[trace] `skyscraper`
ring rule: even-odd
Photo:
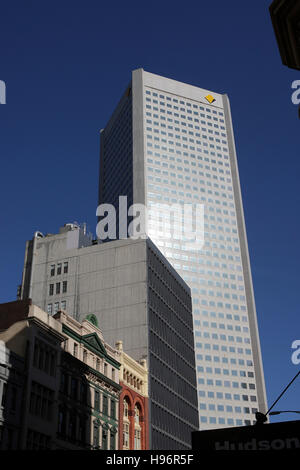
[[[148,234],[168,260],[189,285],[192,291],[199,409],[201,430],[254,423],[256,410],[266,411],[266,396],[248,249],[230,107],[227,95],[223,95],[146,72],[142,68],[132,72],[132,79],[101,135],[99,204],[109,203],[115,205],[118,216],[119,196],[127,196],[129,204],[144,204],[148,209]],[[160,227],[166,205],[175,205],[203,208],[203,246],[192,245],[188,237],[179,235],[182,222],[182,215],[175,214],[172,220],[172,236],[167,238]],[[125,237],[124,227],[120,221],[117,234],[120,238]]]

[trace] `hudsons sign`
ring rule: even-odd
[[[196,451],[206,450],[215,451],[300,451],[300,421],[290,421],[281,423],[263,424],[232,428],[221,429],[206,431],[198,431],[192,433],[192,448]]]

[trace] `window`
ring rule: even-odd
[[[83,353],[83,361],[86,362],[87,362],[87,352],[84,348]]]
[[[110,450],[115,450],[116,446],[116,433],[112,431],[111,430],[110,437]]]
[[[62,271],[62,265],[63,264],[59,263],[57,265],[57,275],[60,275]]]
[[[128,411],[129,405],[128,407],[128,402],[129,401],[125,400],[123,402],[123,417],[128,419]]]
[[[12,387],[11,390],[11,407],[10,407],[12,411],[15,411],[16,410],[17,396],[17,389],[14,387]]]
[[[103,429],[102,432],[102,448],[103,450],[107,450],[107,443],[108,431],[105,429]]]
[[[62,372],[61,375],[61,380],[60,389],[64,394],[68,394],[68,391],[69,377],[66,373]]]
[[[52,315],[53,311],[53,306],[51,302],[49,305],[48,303],[47,310],[48,314],[51,315]]]
[[[98,391],[95,391],[94,402],[94,406],[95,410],[99,412],[100,410],[100,395]]]
[[[58,433],[62,435],[65,435],[66,431],[66,412],[63,406],[60,406],[59,410],[58,419]]]
[[[124,423],[123,428],[123,449],[129,449],[129,425],[128,423]]]
[[[79,420],[79,436],[78,436],[80,443],[81,441],[84,445],[85,444],[86,438],[86,421],[84,416],[81,416]]]
[[[73,352],[73,354],[76,358],[78,354],[78,344],[76,343],[74,343]]]
[[[139,425],[140,421],[140,411],[138,407],[136,405],[135,408],[135,424]]]
[[[67,281],[63,281],[63,283],[62,292],[65,293],[67,292]]]
[[[54,276],[55,274],[55,265],[53,265],[55,264],[51,265],[50,270],[50,276]]]
[[[1,406],[4,407],[5,407],[6,401],[7,385],[7,383],[3,383],[3,389],[2,393]]]
[[[87,404],[87,384],[83,382],[81,382],[80,385],[80,400],[83,404]]]
[[[94,424],[93,435],[93,444],[94,448],[98,448],[99,446],[99,428],[97,424]]]
[[[52,296],[54,293],[54,284],[50,284],[49,287],[49,296]]]
[[[60,283],[56,283],[56,294],[60,294]]]
[[[105,395],[103,395],[103,403],[102,410],[103,414],[108,415],[108,397]]]
[[[46,420],[51,421],[52,417],[52,409],[54,401],[54,392],[51,390],[35,382],[32,382],[29,410],[32,415],[40,417]]]
[[[117,403],[113,400],[111,400],[111,418],[115,419],[116,417],[116,404],[114,403]]]
[[[54,313],[57,313],[59,310],[59,302],[55,302],[54,305]]]
[[[66,310],[66,301],[64,300],[62,301],[61,302],[61,308],[62,310]]]
[[[134,436],[134,449],[136,450],[140,450],[141,448],[141,431],[137,429],[135,429]]]
[[[71,398],[75,399],[76,401],[77,397],[77,388],[78,382],[76,378],[72,377],[71,382]]]
[[[64,265],[63,270],[64,274],[68,273],[68,262],[64,262]]]

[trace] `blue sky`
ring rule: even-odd
[[[299,144],[300,122],[297,116],[297,107],[291,103],[291,82],[300,78],[300,73],[282,65],[268,12],[269,0],[253,0],[250,5],[235,0],[197,1],[132,2],[68,1],[39,2],[27,0],[2,3],[0,19],[0,79],[7,83],[7,105],[0,105],[0,156],[1,160],[0,237],[0,302],[14,300],[22,272],[25,243],[36,230],[54,234],[63,223],[75,221],[87,222],[91,231],[95,233],[99,158],[99,131],[105,125],[123,90],[129,81],[132,69],[142,67],[148,71],[214,91],[228,94],[231,103],[244,205],[268,398],[270,404],[299,369],[291,361],[291,342],[300,338],[299,317],[299,171]],[[299,378],[276,408],[300,410],[299,396],[300,384]],[[282,415],[278,420],[297,419],[297,415]]]

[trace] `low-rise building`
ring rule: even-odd
[[[0,304],[0,340],[1,344],[0,367],[0,449],[116,449],[118,444],[118,400],[121,387],[119,383],[119,353],[104,342],[103,336],[92,315],[80,323],[60,310],[55,316],[51,316],[35,305],[29,300]]]
[[[21,410],[23,391],[25,382],[24,363],[24,359],[8,349],[3,341],[0,341],[0,450],[4,449],[13,450],[18,449],[21,424]]]
[[[148,371],[145,358],[138,362],[123,351],[123,343],[120,341],[116,343],[116,347],[120,354],[119,360],[121,364],[120,371],[120,384],[122,388],[119,400],[119,450],[145,450],[149,449],[149,435],[148,400]]]
[[[62,324],[62,330],[67,338],[64,343],[64,350],[61,357],[61,377],[59,393],[59,404],[57,446],[63,448],[67,447],[71,449],[75,446],[87,446],[93,449],[113,450],[118,448],[118,416],[119,394],[121,387],[119,383],[119,353],[105,342],[101,331],[98,327],[96,317],[92,316],[80,323],[61,310],[53,317]]]
[[[23,449],[55,449],[55,442],[57,426],[58,406],[58,389],[60,377],[59,368],[61,352],[61,343],[66,339],[62,332],[62,326],[59,322],[28,300],[0,304],[0,340],[6,345],[6,357],[17,357],[19,363],[18,372],[23,375],[22,390],[13,386],[14,378],[17,368],[13,365],[7,370],[6,379],[2,384],[2,401],[5,388],[4,407],[2,414],[2,432],[4,436],[10,433],[11,439],[3,441],[2,448],[6,450],[9,446],[9,440],[13,442],[14,448]],[[14,429],[11,426],[11,411],[15,408],[11,405],[15,400],[18,405],[18,427]]]

